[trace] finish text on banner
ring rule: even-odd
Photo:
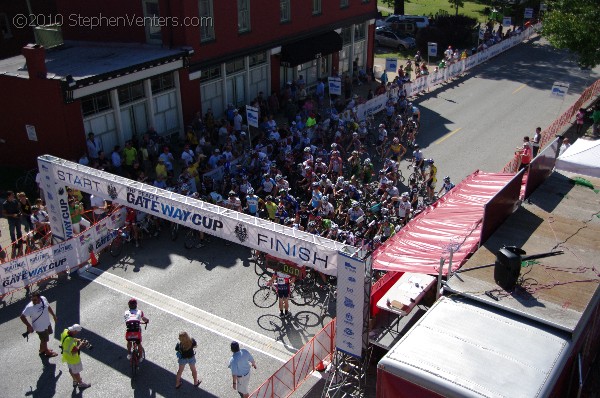
[[[337,316],[336,331],[336,348],[350,355],[361,358],[363,351],[363,334],[367,331],[363,330],[364,318],[363,307],[365,292],[365,266],[364,262],[358,259],[340,255],[338,267],[336,312]]]
[[[329,275],[336,275],[338,251],[353,253],[354,251],[340,243],[303,232],[202,201],[177,194],[151,186],[120,177],[48,155],[42,157],[54,160],[55,179],[60,183],[76,187],[82,191],[109,197],[111,201],[221,238],[250,247],[299,264],[308,266]]]

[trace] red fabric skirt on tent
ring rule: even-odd
[[[452,269],[457,270],[478,247],[485,204],[513,178],[515,174],[495,173],[484,173],[476,171],[465,179],[449,192],[422,212],[372,254],[373,268],[378,270],[410,272],[428,274],[439,274],[440,258],[445,258],[443,275],[447,274],[450,251],[453,250]]]

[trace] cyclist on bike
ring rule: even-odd
[[[377,134],[377,145],[376,149],[377,153],[381,156],[383,156],[384,152],[384,146],[387,141],[387,136],[388,134],[384,124],[380,124],[379,127]]]
[[[124,318],[127,330],[125,337],[127,341],[127,360],[131,359],[132,342],[136,341],[140,349],[141,355],[139,362],[141,363],[145,357],[145,351],[142,345],[142,338],[141,323],[148,323],[149,319],[145,317],[143,311],[137,309],[137,301],[135,298],[131,298],[128,303],[129,310],[125,311]]]
[[[435,186],[437,181],[437,168],[434,164],[434,160],[432,159],[427,159],[427,163],[429,167],[428,177],[426,181],[427,193],[430,200],[434,199],[435,190]]]
[[[290,315],[289,310],[289,305],[290,285],[294,283],[294,277],[281,271],[277,271],[272,277],[268,284],[270,287],[275,281],[279,302],[280,315],[281,317]]]
[[[456,186],[451,182],[451,180],[449,176],[445,176],[443,180],[444,182],[441,188],[438,193],[438,197],[444,190],[444,194],[448,192]]]
[[[425,165],[424,158],[424,156],[418,144],[414,144],[413,158],[411,164],[417,166],[419,170],[422,177],[423,177]]]
[[[246,204],[245,210],[247,214],[254,216],[258,216],[258,213],[260,202],[262,202],[262,199],[255,195],[253,187],[249,187],[247,191]]]
[[[127,240],[130,241],[131,237],[135,240],[136,247],[139,247],[140,235],[139,229],[137,223],[138,223],[136,210],[128,207],[125,220],[125,226],[129,231],[129,236]]]
[[[394,139],[393,137],[392,143],[389,147],[384,156],[384,157],[388,157],[388,155],[391,151],[391,155],[390,157],[398,162],[400,162],[405,154],[406,154],[407,150],[400,142],[399,138],[395,137]]]

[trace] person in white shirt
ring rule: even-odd
[[[49,335],[54,332],[53,331],[50,320],[50,316],[52,316],[55,323],[57,322],[57,317],[53,310],[50,306],[48,300],[38,292],[34,292],[31,296],[31,300],[29,304],[27,304],[20,317],[21,321],[27,326],[27,333],[33,333],[34,331],[38,334],[40,341],[39,354],[48,357],[54,357],[58,355],[57,353],[48,348]],[[31,319],[30,323],[27,318]]]
[[[186,144],[182,153],[181,158],[185,166],[189,166],[190,164],[194,163],[195,157],[194,151],[190,149],[190,145]]]
[[[561,156],[571,145],[571,144],[568,139],[569,138],[564,138],[560,147],[559,152],[559,156]]]

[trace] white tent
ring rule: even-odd
[[[556,160],[555,169],[600,178],[600,140],[594,140],[578,139]]]

